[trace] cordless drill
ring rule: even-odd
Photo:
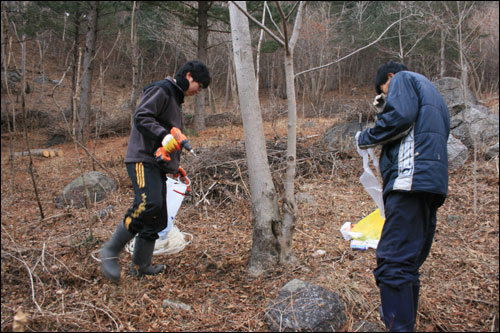
[[[170,154],[175,151],[183,148],[187,150],[195,156],[196,155],[187,138],[177,127],[173,127],[170,133],[163,139],[162,143],[162,147],[158,148],[155,153],[155,157],[158,162],[169,162],[171,159]]]

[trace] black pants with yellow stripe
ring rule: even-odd
[[[150,240],[155,240],[159,237],[157,233],[167,227],[166,182],[166,174],[154,165],[147,163],[140,162],[138,163],[126,163],[126,167],[134,189],[134,199],[133,206],[125,213],[124,223],[125,227],[131,232],[138,233],[138,237]]]

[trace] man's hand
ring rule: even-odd
[[[170,162],[171,158],[170,159],[170,154],[166,152],[166,151],[163,147],[159,147],[155,152],[155,158],[158,163],[166,162]]]
[[[180,150],[181,149],[180,145],[177,141],[172,134],[168,134],[163,138],[162,142],[162,146],[167,153],[170,154],[174,151],[176,150]]]
[[[375,106],[377,114],[382,113],[385,107],[386,103],[386,96],[384,93],[380,93],[382,94],[378,95],[374,98],[373,105]]]
[[[163,138],[162,142],[162,146],[157,149],[154,154],[155,158],[158,163],[166,162],[170,162],[171,159],[170,154],[175,151],[181,149],[180,145],[179,144],[172,134],[168,134]]]

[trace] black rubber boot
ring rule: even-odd
[[[105,243],[103,247],[100,251],[101,269],[104,275],[115,283],[119,283],[120,278],[121,270],[120,266],[118,262],[119,255],[122,250],[125,246],[135,235],[129,231],[124,227],[123,223],[120,223],[116,229],[112,237],[109,241]]]
[[[414,322],[416,325],[416,319],[418,312],[419,291],[420,287],[420,282],[416,282],[412,284],[413,294],[414,318]],[[379,307],[380,318],[383,322],[384,320],[383,310],[382,306]]]
[[[379,285],[382,304],[383,319],[386,326],[386,331],[397,332],[414,332],[415,317],[413,291],[413,287],[411,283],[405,284],[397,288],[393,288],[387,285],[380,283]]]
[[[152,257],[155,245],[155,241],[145,239],[140,237],[136,237],[133,255],[132,262],[139,267],[136,272],[131,273],[138,276],[145,275],[155,275],[161,273],[165,267],[162,265],[151,265]]]

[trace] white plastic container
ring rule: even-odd
[[[175,180],[167,176],[167,192],[166,199],[168,215],[168,224],[166,228],[158,233],[161,240],[165,240],[169,232],[172,228],[175,217],[181,205],[185,195],[188,185],[178,180]]]

